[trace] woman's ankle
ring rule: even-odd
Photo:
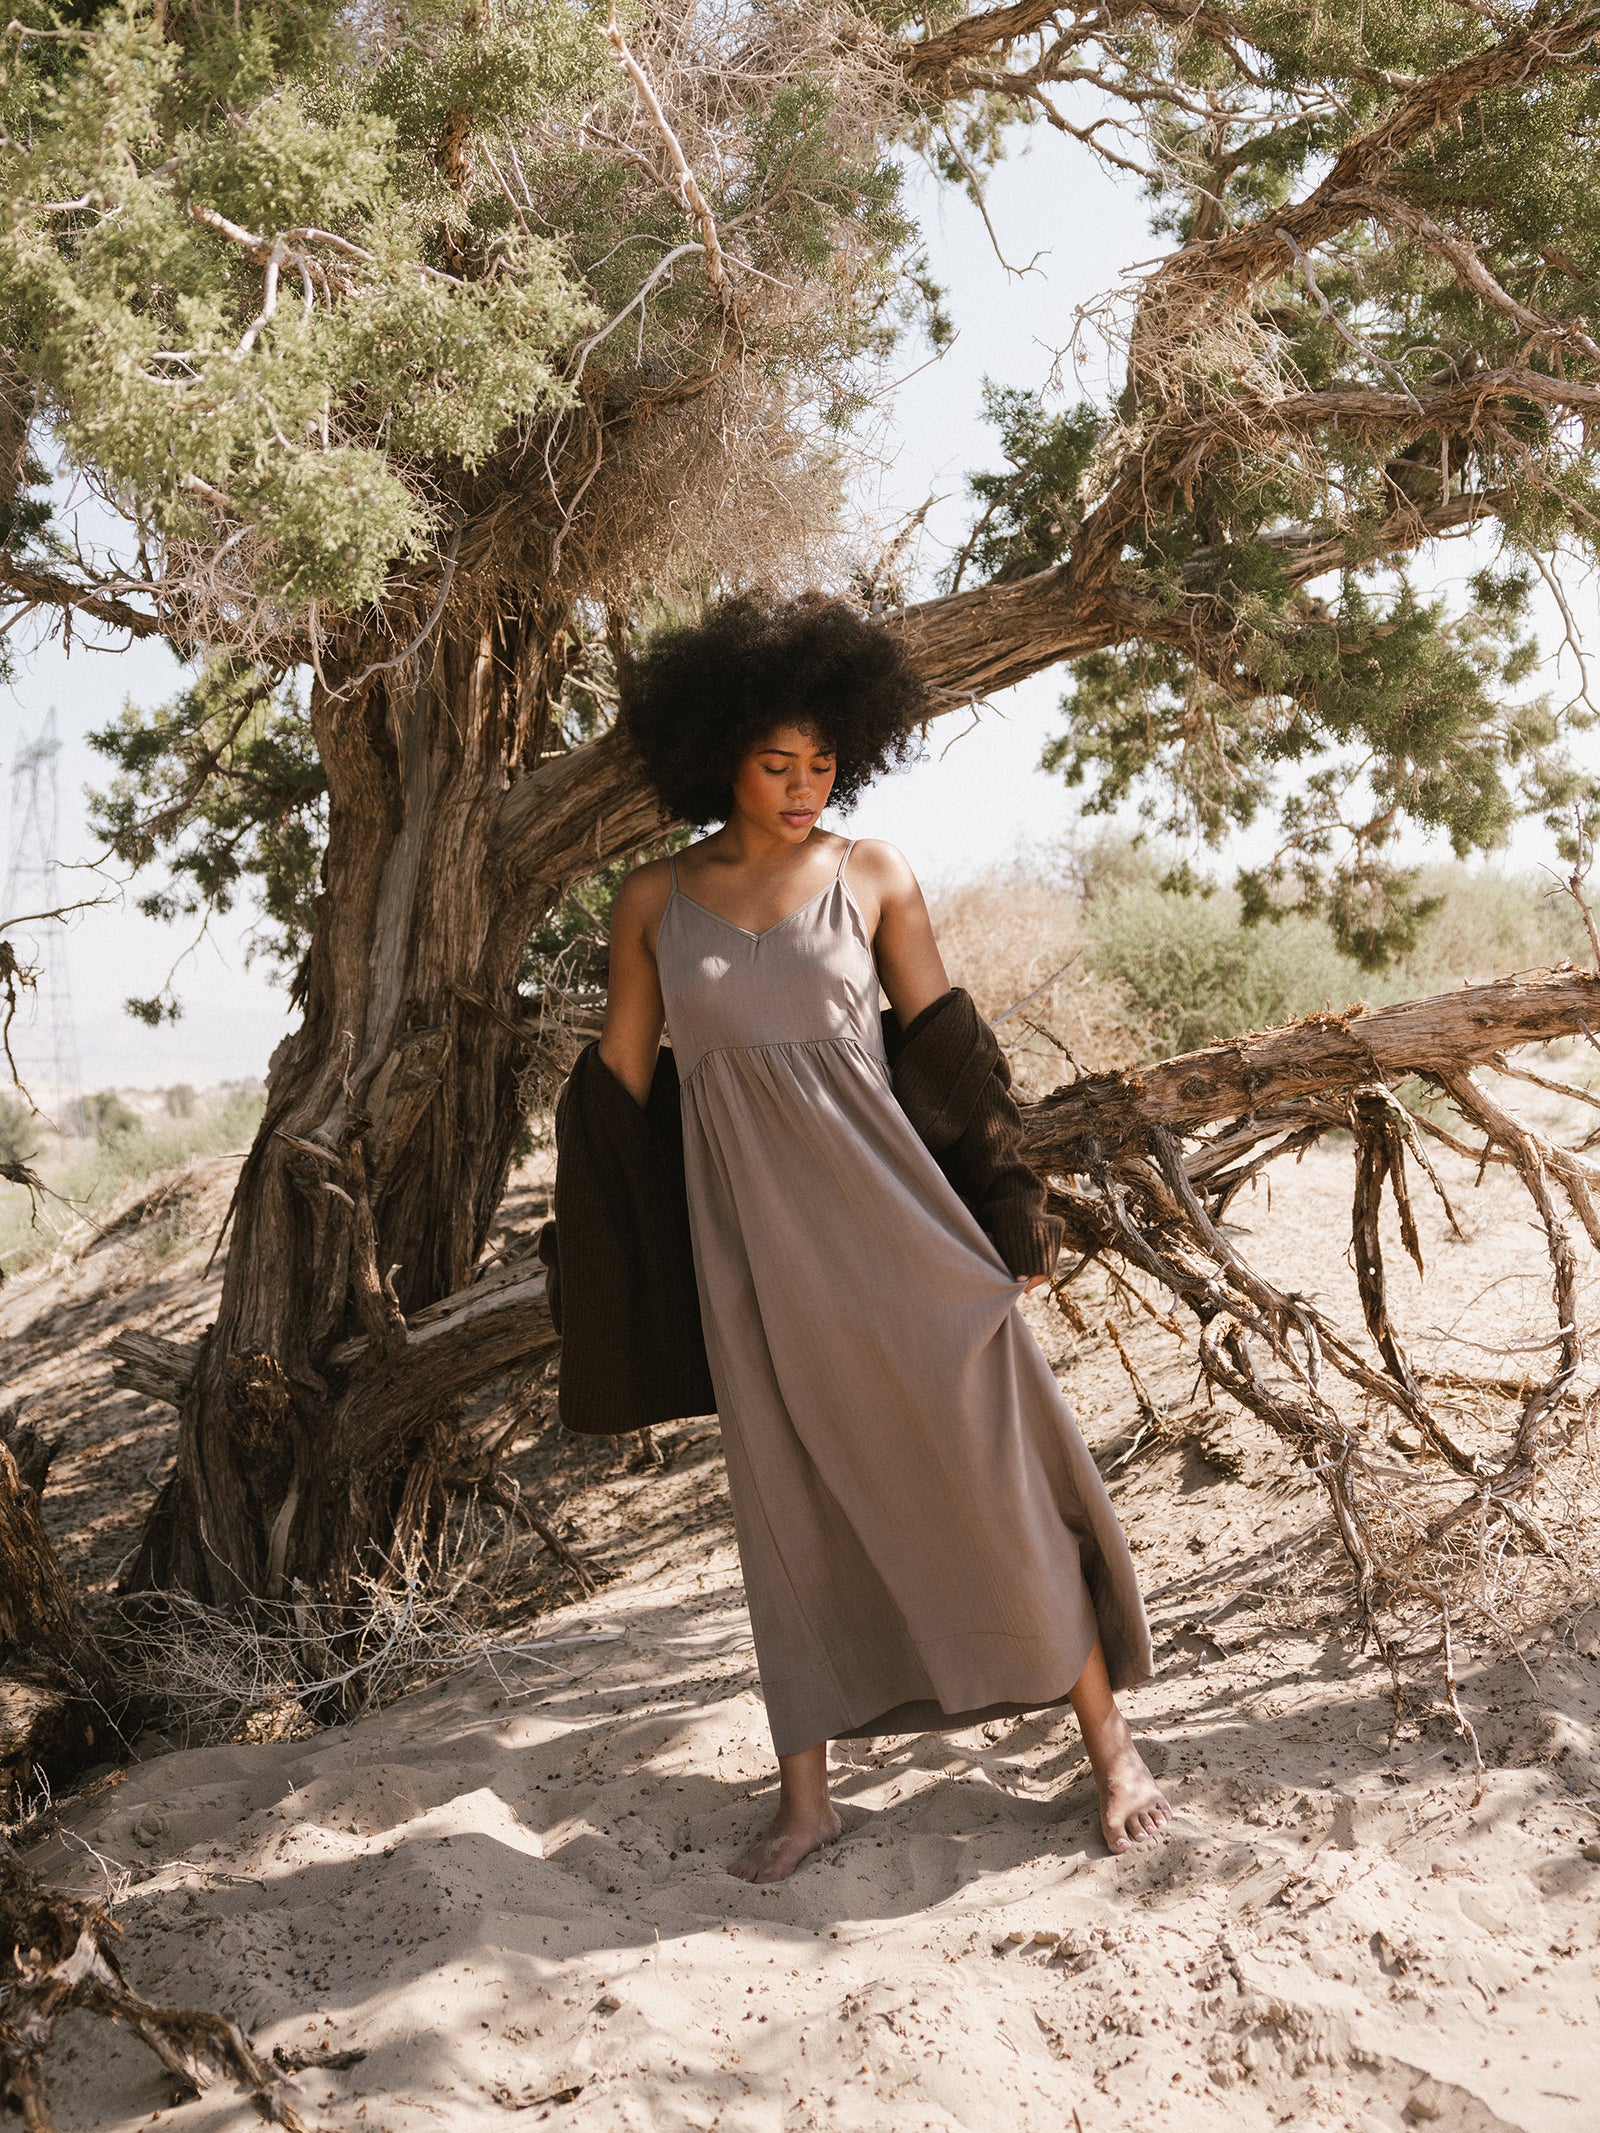
[[[798,1823],[819,1824],[832,1810],[827,1763],[827,1743],[822,1744],[791,1756],[780,1756],[778,1760],[780,1787],[778,1816],[793,1819]]]

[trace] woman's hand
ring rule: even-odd
[[[1030,1276],[1016,1277],[1018,1288],[1024,1296],[1041,1287],[1049,1284],[1051,1276],[1041,1273]]]

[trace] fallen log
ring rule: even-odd
[[[1251,1117],[1310,1098],[1349,1093],[1362,1084],[1466,1071],[1518,1046],[1600,1031],[1600,976],[1568,968],[1512,974],[1489,983],[1372,1010],[1356,1004],[1342,1013],[1318,1013],[1273,1030],[1249,1034],[1131,1071],[1085,1076],[1027,1108],[1025,1153],[1039,1171],[1068,1174],[1092,1169],[1098,1151],[1147,1146],[1152,1125],[1186,1135],[1228,1119]]]
[[[1531,1502],[1547,1465],[1578,1439],[1562,1415],[1590,1412],[1574,1391],[1585,1349],[1569,1211],[1600,1250],[1600,1163],[1525,1124],[1497,1102],[1474,1070],[1485,1069],[1594,1107],[1595,1092],[1507,1063],[1516,1047],[1583,1035],[1600,1051],[1600,977],[1565,965],[1379,1009],[1318,1014],[1127,1072],[1085,1076],[1025,1109],[1024,1150],[1066,1223],[1073,1260],[1057,1283],[1058,1299],[1095,1262],[1127,1288],[1130,1274],[1153,1279],[1190,1312],[1206,1381],[1268,1425],[1322,1488],[1354,1573],[1358,1614],[1400,1684],[1395,1639],[1378,1618],[1418,1606],[1438,1619],[1448,1710],[1477,1757],[1477,1741],[1455,1694],[1452,1624],[1486,1561],[1500,1562],[1513,1544],[1552,1558],[1552,1542]],[[1380,1211],[1385,1190],[1393,1197],[1403,1246],[1422,1267],[1405,1166],[1415,1160],[1460,1227],[1426,1149],[1432,1138],[1482,1168],[1497,1163],[1521,1181],[1549,1255],[1554,1328],[1527,1380],[1508,1387],[1505,1423],[1478,1421],[1468,1442],[1435,1405],[1440,1374],[1414,1368],[1386,1302]],[[1281,1289],[1251,1266],[1222,1222],[1231,1197],[1267,1166],[1338,1128],[1350,1133],[1355,1152],[1351,1253],[1368,1350],[1313,1298]],[[1398,1468],[1386,1445],[1397,1420],[1416,1432],[1422,1469]],[[1404,1099],[1419,1081],[1431,1094],[1422,1105]],[[1453,1108],[1460,1127],[1440,1117],[1439,1097]],[[1494,1631],[1495,1606],[1480,1609]]]
[[[1318,1478],[1355,1571],[1361,1616],[1371,1633],[1385,1596],[1416,1595],[1448,1620],[1449,1598],[1422,1566],[1449,1536],[1538,1527],[1520,1501],[1537,1483],[1554,1419],[1570,1407],[1581,1340],[1571,1321],[1572,1261],[1558,1194],[1600,1248],[1600,1165],[1525,1128],[1490,1099],[1473,1074],[1483,1067],[1595,1104],[1595,1095],[1506,1063],[1517,1047],[1584,1035],[1600,1048],[1600,976],[1563,965],[1369,1011],[1360,1004],[1230,1040],[1128,1072],[1084,1076],[1024,1109],[1024,1154],[1045,1181],[1075,1257],[1057,1291],[1094,1261],[1156,1280],[1198,1321],[1200,1364],[1211,1385],[1260,1417]],[[1385,1190],[1394,1197],[1411,1247],[1406,1160],[1418,1162],[1443,1197],[1424,1139],[1515,1172],[1530,1193],[1550,1250],[1558,1325],[1553,1371],[1520,1387],[1505,1447],[1464,1446],[1435,1406],[1439,1374],[1414,1369],[1386,1305],[1379,1212]],[[541,1267],[496,1267],[467,1288],[409,1316],[383,1368],[357,1374],[341,1399],[340,1374],[369,1351],[370,1333],[339,1340],[320,1361],[335,1389],[331,1423],[355,1452],[401,1408],[421,1418],[450,1411],[465,1387],[555,1350]],[[1351,1243],[1369,1352],[1306,1297],[1283,1293],[1250,1265],[1222,1225],[1231,1198],[1275,1160],[1299,1154],[1331,1130],[1348,1131],[1358,1153]],[[1395,1476],[1370,1417],[1406,1421],[1446,1471],[1464,1493],[1437,1506],[1398,1553]],[[174,1405],[183,1403],[199,1349],[129,1332],[114,1341],[118,1383]],[[1400,1101],[1414,1079],[1455,1104],[1463,1132],[1451,1132],[1437,1109]],[[1361,1411],[1345,1412],[1329,1389],[1342,1377]]]

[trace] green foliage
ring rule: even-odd
[[[142,1135],[143,1130],[140,1119],[123,1101],[115,1090],[106,1089],[82,1098],[82,1113],[86,1130],[103,1151],[115,1152],[128,1142]]]
[[[603,1007],[609,968],[608,939],[613,905],[625,879],[643,859],[682,851],[698,833],[686,827],[670,833],[652,852],[608,865],[569,894],[559,907],[533,931],[525,952],[519,978],[520,990],[572,1006]]]
[[[1539,10],[1551,39],[1573,30],[1558,63],[1537,44],[1447,123],[1422,123],[1399,152],[1366,151],[1361,200],[1296,236],[1276,222],[1326,178],[1340,150],[1453,65],[1531,32],[1528,11],[1472,13],[1427,0],[1250,0],[1224,15],[1125,14],[1095,50],[1108,113],[1126,96],[1159,228],[1186,247],[1181,260],[1148,276],[1115,406],[1051,414],[1035,395],[988,393],[1004,466],[971,479],[978,514],[955,568],[1000,578],[1061,561],[1101,544],[1066,602],[1098,589],[1113,566],[1125,625],[1121,646],[1079,661],[1046,762],[1108,811],[1133,798],[1154,824],[1211,841],[1276,813],[1283,837],[1278,858],[1240,883],[1248,913],[1321,912],[1363,967],[1377,967],[1418,939],[1427,900],[1391,851],[1405,823],[1438,833],[1458,853],[1494,850],[1519,811],[1539,810],[1572,846],[1574,808],[1594,818],[1600,791],[1567,746],[1590,714],[1536,696],[1528,600],[1535,573],[1600,555],[1600,479],[1580,399],[1600,385],[1600,360],[1587,326],[1600,276],[1600,83],[1582,9]],[[1423,594],[1394,556],[1472,521],[1496,531],[1501,552],[1454,604]],[[1207,279],[1209,248],[1255,226],[1273,243],[1248,270]],[[1568,409],[1490,381],[1513,375],[1576,386]],[[1317,414],[1283,419],[1317,395]]]
[[[1239,874],[1248,919],[1317,912],[1329,916],[1341,948],[1366,969],[1378,968],[1413,945],[1429,907],[1390,850],[1405,823],[1444,833],[1457,855],[1497,848],[1518,813],[1557,790],[1565,797],[1577,773],[1557,745],[1562,733],[1546,702],[1518,698],[1537,655],[1525,628],[1530,586],[1526,572],[1478,573],[1465,612],[1451,614],[1443,598],[1422,599],[1403,573],[1389,571],[1378,584],[1347,571],[1334,601],[1291,598],[1261,545],[1229,561],[1240,628],[1228,668],[1214,676],[1174,646],[1141,645],[1080,660],[1063,706],[1070,724],[1044,750],[1043,766],[1087,787],[1086,812],[1109,814],[1132,799],[1154,827],[1213,844],[1275,810],[1283,842],[1271,862]]]
[[[1433,907],[1416,943],[1381,980],[1382,997],[1397,999],[1423,996],[1464,983],[1479,983],[1510,971],[1552,967],[1566,961],[1587,965],[1590,953],[1582,919],[1570,896],[1548,875],[1520,876],[1488,867],[1441,865],[1422,869],[1418,886]]]
[[[81,582],[99,569],[39,493],[45,468],[74,470],[135,529],[134,555],[106,573],[144,593],[197,678],[167,707],[132,710],[95,738],[115,776],[96,802],[99,827],[120,860],[171,872],[141,907],[173,919],[260,898],[265,950],[292,964],[310,927],[325,821],[316,749],[290,677],[351,671],[392,653],[443,597],[501,599],[576,606],[584,627],[758,559],[782,569],[764,536],[788,514],[814,542],[841,431],[882,387],[877,365],[915,318],[940,342],[951,332],[901,195],[898,137],[912,121],[874,56],[788,6],[752,8],[734,33],[716,10],[620,11],[723,233],[727,275],[718,287],[660,129],[607,42],[605,0],[511,0],[487,14],[409,0],[356,11],[321,0],[251,0],[220,10],[129,0],[53,13],[54,0],[25,0],[0,59],[0,538],[5,560]],[[568,690],[558,741],[598,731],[611,704]],[[754,537],[742,538],[725,462],[756,501]],[[130,1006],[149,1022],[178,1012],[169,990]]]
[[[1343,1009],[1364,995],[1361,968],[1339,951],[1327,926],[1310,917],[1292,916],[1275,928],[1245,925],[1238,899],[1224,891],[1210,897],[1187,896],[1146,886],[1118,890],[1088,906],[1091,969],[1121,986],[1155,1057],[1198,1048],[1214,1040],[1273,1025],[1321,1008]]]
[[[234,15],[181,10],[168,21],[136,0],[120,0],[61,31],[33,0],[0,55],[0,319],[19,381],[25,379],[65,449],[154,540],[209,545],[222,512],[255,593],[302,609],[314,599],[337,610],[377,599],[391,570],[436,537],[440,497],[412,462],[419,453],[477,468],[511,424],[571,401],[559,354],[595,313],[562,240],[517,227],[507,210],[473,219],[435,170],[441,110],[461,109],[475,126],[560,116],[614,90],[602,35],[583,10],[556,4],[521,7],[488,33],[420,10],[399,20],[380,64],[344,11],[262,3]]]
[[[23,1164],[30,1162],[37,1149],[40,1133],[37,1120],[30,1107],[16,1098],[0,1095],[0,1163]]]
[[[656,396],[677,376],[693,396],[718,374],[730,319],[699,265],[653,273],[701,242],[660,137],[613,58],[599,0],[514,0],[487,16],[406,0],[371,11],[276,0],[216,11],[117,0],[57,26],[47,0],[28,0],[0,52],[0,323],[11,366],[0,400],[132,518],[166,575],[220,547],[229,565],[186,589],[186,614],[210,640],[261,642],[316,604],[324,621],[381,599],[397,569],[446,548],[465,515],[494,501],[468,480],[579,405],[583,363],[617,418],[622,378]],[[949,337],[900,195],[887,95],[838,76],[841,46],[786,12],[746,23],[736,50],[709,15],[691,11],[677,32],[641,16],[629,29],[684,78],[682,111],[740,288],[738,345],[762,393],[809,403],[825,425],[847,422],[873,380],[850,366],[885,353],[913,314]],[[62,553],[29,507],[19,469],[3,467],[12,522],[42,554]],[[510,485],[526,505],[527,471]]]
[[[1587,938],[1577,908],[1551,879],[1447,862],[1418,870],[1411,883],[1421,914],[1408,943],[1376,974],[1343,950],[1332,916],[1290,911],[1272,924],[1254,923],[1243,897],[1170,860],[1170,849],[1109,828],[1065,848],[1054,872],[1078,906],[1088,945],[1084,968],[1092,978],[1112,985],[1146,1057],[1158,1058],[1328,1008],[1336,1012],[1361,999],[1371,1007],[1486,981],[1507,972],[1587,959]]]
[[[968,492],[983,507],[947,576],[950,589],[958,590],[968,570],[986,580],[1007,580],[1049,567],[1067,554],[1083,520],[1083,482],[1107,424],[1103,415],[1084,402],[1063,414],[1048,414],[1042,395],[985,381],[982,390],[984,415],[996,428],[1010,472],[968,476]]]
[[[86,1152],[80,1140],[63,1143],[46,1134],[35,1141],[43,1150],[36,1165],[50,1192],[36,1216],[25,1193],[13,1193],[0,1200],[0,1273],[11,1273],[47,1255],[67,1239],[88,1243],[95,1234],[76,1227],[82,1215],[102,1224],[110,1204],[130,1189],[199,1158],[243,1153],[252,1141],[264,1110],[264,1092],[257,1082],[237,1082],[199,1093],[193,1112],[162,1126],[110,1132]],[[157,1259],[192,1239],[185,1231],[188,1200],[179,1192],[139,1225],[139,1239]],[[127,1107],[112,1094],[111,1105],[131,1119]]]
[[[117,776],[105,791],[90,795],[93,825],[116,858],[137,869],[164,858],[167,879],[137,901],[144,915],[166,920],[231,909],[241,893],[254,898],[261,917],[255,948],[282,966],[297,963],[309,937],[326,828],[326,786],[310,731],[291,684],[269,685],[258,673],[217,661],[168,705],[149,711],[128,704],[116,722],[89,735],[92,746],[116,766]],[[176,1018],[176,1001],[165,996],[128,1003],[131,1011],[149,1024]]]
[[[1600,489],[1585,394],[1600,388],[1590,327],[1600,275],[1600,74],[1581,7],[1474,11],[1440,0],[1243,0],[1237,9],[1061,14],[1038,40],[957,0],[857,0],[838,15],[774,4],[622,13],[701,183],[729,265],[720,287],[660,130],[613,61],[600,0],[512,0],[487,15],[411,0],[366,9],[260,0],[213,12],[128,0],[65,11],[25,0],[0,69],[0,547],[24,561],[76,565],[41,493],[42,470],[62,457],[138,528],[135,568],[182,648],[229,652],[176,703],[101,736],[117,772],[101,821],[120,854],[175,867],[149,909],[192,914],[261,885],[270,951],[291,961],[305,940],[322,836],[320,777],[284,676],[329,651],[410,636],[449,562],[482,591],[537,588],[611,617],[782,558],[742,532],[711,475],[746,451],[747,489],[788,496],[783,450],[813,471],[882,386],[875,367],[913,319],[940,346],[952,330],[899,190],[906,148],[975,197],[1016,125],[1054,117],[1118,167],[1143,169],[1155,220],[1183,249],[1145,275],[1120,388],[1103,408],[987,384],[1000,464],[972,475],[973,527],[947,578],[954,587],[1066,565],[1063,602],[1111,603],[1106,649],[1078,662],[1049,764],[1104,810],[1135,802],[1150,822],[1210,842],[1274,815],[1279,850],[1238,885],[1249,919],[1326,918],[1346,954],[1373,969],[1424,939],[1431,893],[1395,855],[1408,824],[1464,853],[1494,849],[1518,810],[1537,809],[1569,845],[1600,823],[1600,785],[1568,747],[1587,714],[1536,693],[1528,618],[1532,566],[1599,551]],[[1500,80],[1362,155],[1363,200],[1287,225],[1350,144],[1461,59],[1488,63],[1536,26],[1540,35]],[[1430,596],[1396,558],[1466,524],[1498,527],[1501,551],[1455,602]],[[949,63],[897,75],[914,44],[961,29]],[[595,915],[571,910],[534,961],[573,952]],[[609,706],[568,695],[561,733],[598,730]],[[1215,266],[1214,241],[1247,242],[1268,241],[1238,270]],[[264,706],[230,734],[234,707],[256,688]],[[1050,94],[1079,97],[1086,124],[1050,108]]]

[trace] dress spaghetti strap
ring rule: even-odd
[[[852,839],[847,841],[836,871],[836,880],[843,881],[844,869],[856,840]]]
[[[668,853],[669,876],[671,884],[670,894],[663,906],[659,920],[652,952],[659,962],[661,940],[666,926],[667,918],[673,902],[681,897],[676,872],[676,856]]]

